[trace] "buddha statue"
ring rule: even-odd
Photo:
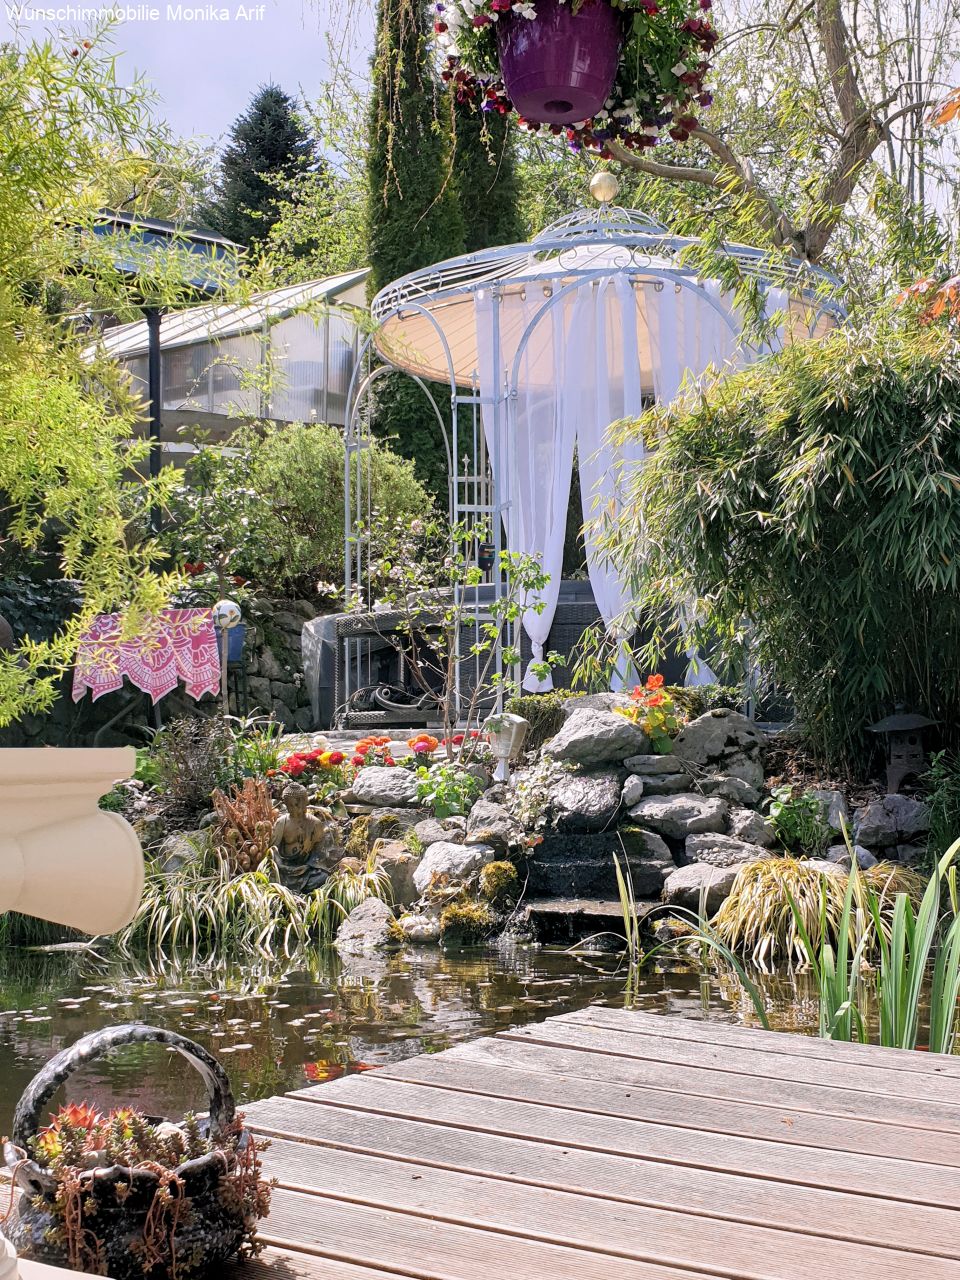
[[[322,886],[340,861],[343,851],[340,845],[338,825],[328,809],[320,808],[308,809],[308,790],[299,783],[292,782],[283,789],[282,800],[286,810],[275,822],[272,835],[275,862],[280,883],[296,893],[307,894]]]

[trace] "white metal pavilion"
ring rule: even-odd
[[[420,384],[431,403],[448,452],[450,519],[487,526],[499,554],[504,538],[509,550],[540,555],[550,579],[541,614],[531,610],[523,617],[534,659],[541,657],[557,604],[572,467],[578,456],[586,521],[598,505],[615,506],[621,465],[642,462],[642,452],[623,458],[606,437],[609,424],[675,397],[687,378],[700,376],[710,366],[739,367],[788,342],[821,338],[843,318],[835,277],[804,262],[774,259],[757,249],[729,243],[722,252],[761,292],[771,334],[762,347],[750,346],[731,293],[716,279],[701,279],[688,261],[697,242],[680,237],[639,211],[604,204],[579,211],[551,225],[530,241],[454,258],[401,278],[381,291],[371,303],[375,328],[362,351],[348,398],[345,585],[348,600],[366,587],[367,567],[354,529],[368,502],[362,458],[367,429],[363,408],[368,387],[389,370],[404,370]],[[591,585],[601,616],[609,626],[627,604],[620,581],[596,550],[588,528],[585,538]],[[448,428],[427,383],[448,386],[451,410]],[[523,686],[533,691],[551,687],[527,671]]]

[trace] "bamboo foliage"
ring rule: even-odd
[[[598,517],[604,549],[628,580],[639,611],[654,620],[653,641],[640,661],[654,670],[668,649],[686,649],[695,638],[740,671],[748,651],[764,673],[791,694],[815,751],[832,765],[864,767],[876,745],[864,730],[900,700],[917,706],[944,725],[947,739],[960,736],[960,668],[954,658],[960,644],[960,503],[960,351],[951,333],[878,314],[860,329],[840,330],[818,343],[798,343],[736,375],[706,379],[700,389],[615,430],[624,438],[642,437],[654,453],[624,478],[627,500],[617,512]],[[678,618],[689,620],[691,599],[699,602],[691,637],[681,634]]]

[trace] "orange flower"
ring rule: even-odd
[[[662,705],[666,701],[665,694],[657,692],[651,695],[648,699],[646,705],[652,708],[656,708]]]
[[[653,674],[648,677],[646,684],[647,690],[656,690],[661,688],[664,684],[664,676],[661,674]]]

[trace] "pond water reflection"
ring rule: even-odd
[[[177,1030],[221,1055],[241,1103],[422,1053],[438,1052],[456,1043],[592,1004],[624,1005],[625,976],[617,958],[526,947],[447,954],[432,948],[393,957],[341,960],[331,948],[282,962],[253,958],[243,962],[157,966],[84,952],[8,951],[0,960],[0,1133],[8,1132],[14,1107],[25,1084],[52,1054],[93,1029],[133,1020]],[[126,1049],[112,1061],[91,1064],[74,1078],[69,1095],[101,1106],[128,1102],[154,1114],[178,1116],[187,1108],[205,1105],[200,1080],[180,1056],[154,1045]],[[750,1005],[731,976],[701,972],[692,960],[666,960],[647,969],[631,1003],[645,1010],[727,1021],[754,1021]],[[774,977],[763,980],[774,1022],[794,1030],[815,1030],[817,1009],[804,982]]]

